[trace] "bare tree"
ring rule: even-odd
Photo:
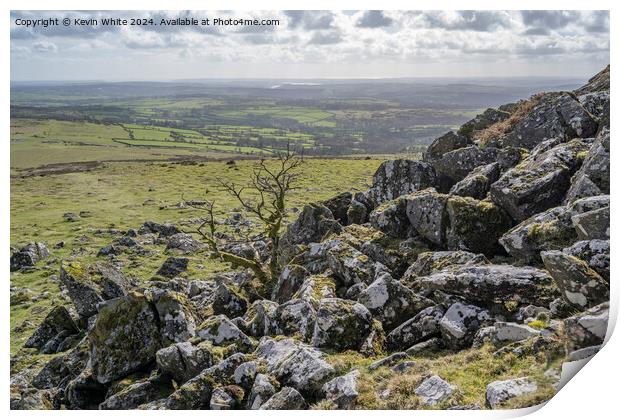
[[[240,185],[219,179],[220,190],[235,198],[244,210],[254,215],[261,222],[264,237],[267,239],[269,254],[264,260],[254,248],[254,257],[241,256],[222,249],[234,242],[252,244],[250,238],[239,238],[229,241],[219,239],[217,234],[217,225],[214,213],[215,201],[209,201],[204,208],[207,214],[206,218],[197,230],[209,246],[213,256],[229,263],[234,267],[243,267],[252,270],[257,279],[264,285],[270,285],[276,280],[280,273],[280,269],[277,256],[281,229],[286,217],[286,200],[289,192],[295,188],[295,183],[299,175],[297,169],[304,161],[300,158],[287,147],[287,151],[276,155],[276,165],[270,165],[268,160],[261,159],[254,170],[247,185]]]

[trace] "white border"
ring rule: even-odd
[[[3,334],[9,334],[9,283],[8,276],[10,197],[10,148],[8,132],[10,109],[10,38],[8,21],[10,10],[130,10],[174,10],[270,10],[293,9],[309,10],[326,9],[372,9],[395,10],[415,9],[424,10],[445,9],[452,10],[475,9],[554,9],[611,10],[611,40],[617,39],[617,14],[620,7],[618,1],[591,0],[587,2],[572,0],[555,1],[531,0],[500,4],[496,1],[484,0],[472,1],[440,0],[400,1],[394,0],[372,1],[345,1],[306,0],[293,2],[280,0],[244,1],[217,1],[178,0],[171,2],[163,0],[138,1],[122,0],[93,1],[57,0],[53,2],[40,0],[5,0],[2,4],[4,11],[2,50],[3,61],[1,90],[3,101],[2,126],[7,134],[2,144],[3,151],[0,155],[3,181],[0,185],[3,201],[0,234],[3,252],[4,295],[3,300],[4,316],[0,318]],[[493,411],[465,412],[449,411],[391,411],[389,417],[404,419],[455,418],[463,419],[476,418],[499,418],[514,417],[530,413],[528,418],[537,419],[559,418],[563,419],[605,419],[617,417],[620,343],[616,333],[609,338],[606,346],[552,399],[544,407],[509,412]],[[375,411],[283,412],[185,412],[181,413],[163,412],[122,411],[113,414],[117,418],[179,416],[197,418],[207,416],[215,418],[254,418],[289,419],[292,415],[300,419],[322,417],[368,419],[387,414]],[[78,418],[84,416],[106,418],[111,414],[104,412],[66,412],[10,412],[11,418],[42,418],[40,416]],[[2,370],[1,375],[5,384],[4,391],[0,391],[3,411],[9,411],[9,343],[6,336],[1,350]],[[612,309],[611,318],[615,324],[618,308],[618,287],[613,263],[612,268]],[[611,55],[613,80],[618,80],[618,55],[613,40]],[[619,185],[620,173],[611,171],[612,185]],[[620,125],[620,113],[611,115],[613,128]],[[618,219],[612,218],[611,231],[617,231]],[[612,247],[612,261],[618,261],[615,243]],[[612,168],[616,168],[617,157],[615,151],[612,155]]]

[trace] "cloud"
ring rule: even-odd
[[[392,19],[384,15],[382,11],[378,10],[369,10],[363,13],[361,18],[357,21],[356,26],[364,28],[377,28],[389,26],[393,23]]]
[[[327,32],[323,31],[319,32],[316,32],[313,36],[308,43],[313,44],[323,45],[336,44],[342,41],[343,39],[340,33],[332,31]]]
[[[58,51],[58,49],[57,45],[51,42],[45,41],[41,41],[39,42],[35,42],[32,46],[33,51],[41,53],[54,53]]]
[[[422,14],[422,21],[426,23],[427,27],[456,31],[457,30],[467,30],[485,32],[491,32],[503,28],[509,27],[511,23],[506,12],[498,11],[478,11],[466,10],[468,11],[444,12],[430,12]]]
[[[533,10],[528,11],[521,11],[523,22],[526,26],[531,26],[539,28],[558,29],[564,27],[578,18],[578,13],[573,11],[555,11]]]
[[[334,16],[332,12],[326,11],[307,11],[291,10],[283,12],[288,19],[288,26],[291,28],[301,28],[309,30],[314,30],[329,29],[333,27],[334,21]]]

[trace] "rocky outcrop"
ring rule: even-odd
[[[501,176],[499,180],[491,185],[490,194],[491,199],[506,211],[515,221],[520,222],[536,214],[562,203],[570,186],[571,177],[582,164],[585,152],[589,149],[592,139],[576,139],[566,143],[558,143],[557,138],[542,143],[534,149],[529,157],[516,167],[511,169]]]
[[[367,197],[375,207],[386,201],[392,200],[405,194],[436,186],[436,180],[435,171],[431,165],[425,162],[409,160],[392,160],[383,163],[374,174],[372,187],[367,191]]]
[[[596,133],[598,126],[596,119],[588,112],[574,95],[567,92],[544,94],[536,106],[523,118],[515,124],[511,132],[501,139],[504,145],[520,147],[532,149],[543,141],[554,138],[564,141],[579,137],[584,138],[591,137]]]

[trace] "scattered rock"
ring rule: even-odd
[[[422,404],[432,406],[442,402],[449,398],[456,388],[436,375],[434,375],[424,380],[415,390],[415,394],[421,399]]]
[[[262,410],[298,410],[306,408],[307,404],[303,397],[296,389],[290,387],[286,387],[274,395],[259,408]]]
[[[168,257],[161,266],[158,270],[156,274],[168,278],[173,278],[177,276],[186,271],[189,263],[189,259],[182,257]]]
[[[354,370],[345,375],[337,377],[324,384],[321,390],[321,395],[327,400],[332,402],[340,409],[352,409],[354,406],[358,396],[357,387],[357,379],[360,373],[356,370]]]
[[[487,385],[486,392],[486,401],[489,406],[494,409],[499,407],[511,399],[519,396],[536,392],[538,388],[534,382],[527,378],[519,378],[500,381],[495,381]]]
[[[191,235],[184,233],[178,233],[173,235],[168,238],[168,242],[166,247],[166,251],[177,250],[186,253],[193,253],[205,248],[206,245],[194,239]]]
[[[580,348],[600,344],[602,343],[606,335],[609,318],[609,305],[606,303],[591,308],[580,314],[569,317],[564,320],[564,329],[567,336],[576,348]]]
[[[443,339],[449,347],[457,349],[466,347],[472,344],[475,334],[479,329],[492,323],[492,319],[489,312],[473,305],[466,305],[459,303],[455,303],[446,311],[439,324]]]
[[[49,252],[45,244],[38,242],[31,242],[12,255],[10,259],[10,270],[11,272],[26,268],[33,267],[38,262],[49,257]]]

